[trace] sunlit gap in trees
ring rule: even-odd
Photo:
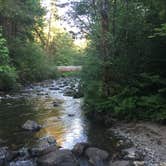
[[[59,33],[64,33],[66,32],[70,34],[74,40],[74,42],[75,46],[81,48],[81,49],[85,49],[87,45],[87,41],[85,37],[84,38],[82,34],[80,34],[80,30],[79,28],[75,26],[74,22],[68,17],[67,12],[69,12],[70,9],[71,11],[70,3],[72,2],[76,2],[79,0],[42,0],[41,2],[43,7],[46,9],[46,13],[45,20],[46,20],[44,32],[46,34],[48,34],[51,28],[50,36],[54,36],[54,33],[58,32]],[[50,24],[51,21],[51,27],[49,26]]]

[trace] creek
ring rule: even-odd
[[[51,80],[42,82],[27,86],[20,91],[16,93],[12,93],[7,95],[2,96],[0,102],[0,138],[4,144],[13,149],[17,149],[22,147],[26,147],[30,146],[39,138],[51,135],[54,136],[58,144],[63,148],[72,149],[75,144],[79,142],[88,142],[93,145],[100,148],[105,149],[111,152],[113,151],[114,145],[115,140],[110,141],[110,136],[107,132],[104,126],[98,124],[90,123],[85,116],[83,111],[81,107],[83,102],[83,98],[74,98],[71,96],[65,96],[66,91],[72,90],[76,90],[78,86],[79,79],[75,78],[61,78],[57,80]],[[27,132],[22,130],[21,127],[25,122],[25,121],[29,119],[35,121],[43,126],[41,130],[37,132]]]

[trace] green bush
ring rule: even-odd
[[[107,100],[101,98],[100,100],[93,99],[86,102],[88,106],[88,114],[92,114],[97,112],[100,115],[101,112],[104,116],[102,117],[108,117],[117,118],[123,120],[147,120],[161,122],[165,122],[166,120],[166,104],[165,100],[166,94],[166,81],[158,76],[156,75],[149,75],[144,73],[142,74],[141,74],[138,80],[136,80],[134,84],[127,87],[122,88],[118,93],[113,96],[108,98]]]
[[[19,76],[20,79],[22,83],[26,83],[31,82],[40,81],[45,79],[54,78],[56,77],[56,68],[52,61],[51,62],[51,58],[49,58],[41,47],[33,43],[28,43],[24,44],[20,43],[19,45],[19,41],[15,43],[16,45],[16,47],[11,46],[13,47],[11,48],[17,48],[13,50],[12,49],[12,53],[15,58],[14,59],[14,63],[18,72]]]
[[[6,45],[6,41],[3,37],[1,33],[0,34],[0,90],[8,90],[14,88],[14,87],[16,84],[17,72],[16,74],[15,68],[10,66],[9,56],[9,52],[7,47]]]
[[[6,66],[0,66],[0,90],[10,90],[14,88],[15,88],[17,81],[16,82],[17,76],[17,74],[14,67]]]

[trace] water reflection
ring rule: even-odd
[[[57,141],[59,145],[65,148],[72,148],[75,143],[78,142],[87,141],[87,135],[86,130],[88,127],[81,112],[81,108],[80,107],[81,103],[81,99],[73,99],[72,97],[68,97],[63,95],[63,89],[66,88],[62,86],[59,90],[50,90],[50,87],[58,86],[57,82],[53,81],[44,83],[42,83],[26,89],[19,94],[14,94],[11,98],[3,100],[0,104],[0,138],[6,140],[8,145],[12,147],[20,147],[24,145],[28,146],[34,143],[35,140],[41,137],[49,135],[53,135]],[[28,119],[34,120],[40,124],[42,124],[44,128],[36,133],[28,133],[21,130],[21,125]],[[53,104],[55,101],[61,104],[55,107]],[[74,116],[69,116],[70,113]]]
[[[6,145],[10,146],[15,149],[24,146],[28,146],[32,144],[39,138],[50,135],[54,136],[60,146],[64,148],[71,148],[78,142],[84,142],[88,141],[93,145],[110,151],[112,146],[109,135],[106,132],[105,128],[98,124],[91,124],[87,121],[82,112],[81,107],[82,99],[74,99],[71,97],[64,96],[63,93],[64,89],[70,84],[70,79],[66,86],[62,85],[67,80],[63,79],[65,80],[50,81],[34,85],[30,87],[26,88],[18,94],[12,94],[12,97],[4,99],[0,101],[0,139],[7,140]],[[21,126],[27,119],[33,120],[44,126],[38,133],[32,133],[26,132],[21,130]],[[52,103],[57,103],[57,106],[56,106]],[[56,90],[53,88],[56,87]]]

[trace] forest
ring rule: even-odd
[[[0,24],[1,28],[0,39],[0,90],[8,90],[17,88],[19,84],[27,84],[32,82],[57,77],[56,66],[59,65],[82,64],[84,68],[81,75],[85,100],[85,109],[88,115],[105,118],[99,114],[103,114],[107,117],[116,118],[126,118],[126,120],[141,119],[164,122],[166,117],[166,107],[165,100],[166,84],[165,77],[166,69],[165,65],[166,23],[166,2],[163,0],[156,1],[150,0],[143,1],[139,0],[130,1],[130,0],[123,1],[119,0],[109,1],[83,1],[71,3],[72,10],[67,17],[68,21],[73,20],[73,23],[77,25],[83,37],[87,39],[88,44],[86,48],[81,50],[74,45],[73,36],[67,31],[63,31],[55,25],[51,26],[58,19],[56,1],[51,1],[50,15],[48,20],[45,17],[47,10],[41,4],[40,0],[34,1],[26,1],[0,0]]]
[[[51,165],[60,166],[122,166],[165,166],[166,160],[166,92],[166,0],[0,0],[0,166],[33,166],[40,165],[47,166]],[[9,151],[1,145],[18,152],[12,159],[7,159]],[[75,67],[80,71],[63,71],[65,67],[69,69]],[[31,145],[38,140],[34,150]],[[62,67],[62,72],[57,69]],[[25,130],[31,133],[23,132]]]

